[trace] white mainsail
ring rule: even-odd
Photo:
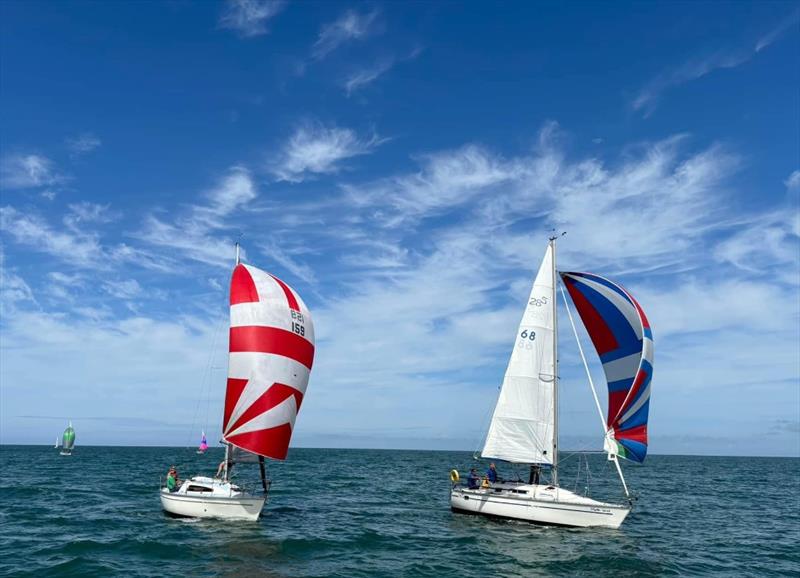
[[[517,332],[515,342],[483,449],[481,453],[482,457],[519,463],[542,464],[552,464],[555,451],[555,416],[554,412],[555,378],[555,315],[553,249],[552,242],[548,247],[532,288],[524,313]]]

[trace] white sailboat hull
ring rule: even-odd
[[[72,454],[72,450],[62,450],[59,452],[61,456],[71,456]]]
[[[173,516],[195,518],[212,518],[234,520],[247,520],[254,521],[259,518],[267,496],[258,496],[245,493],[230,483],[203,477],[198,477],[183,483],[179,490],[171,492],[166,488],[162,488],[160,495],[163,510]],[[196,488],[206,488],[200,491]]]
[[[521,520],[539,524],[578,527],[598,527],[619,528],[631,510],[629,506],[601,502],[584,497],[564,489],[550,486],[519,484],[504,484],[500,483],[488,488],[473,489],[457,486],[451,490],[451,507],[454,512]]]

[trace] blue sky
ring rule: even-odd
[[[224,384],[226,294],[235,240],[241,232],[247,261],[277,274],[301,293],[314,314],[318,354],[293,441],[298,446],[477,448],[486,427],[529,287],[552,227],[569,231],[559,246],[560,268],[602,273],[622,283],[641,301],[654,327],[656,353],[650,428],[652,452],[800,455],[800,218],[800,14],[797,3],[417,3],[173,2],[160,3],[4,2],[0,8],[0,158],[2,269],[0,364],[0,442],[48,444],[71,418],[83,444],[192,444],[202,428],[218,436]],[[562,448],[600,448],[599,426],[571,336],[562,331]]]

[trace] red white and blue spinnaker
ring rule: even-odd
[[[561,272],[561,278],[584,324],[602,363],[608,386],[607,436],[617,447],[605,447],[610,452],[635,462],[643,462],[647,452],[647,427],[654,351],[652,330],[643,310],[631,294],[619,285],[601,276],[589,273]]]

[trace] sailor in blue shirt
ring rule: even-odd
[[[472,468],[468,477],[468,489],[477,489],[479,486],[479,481],[480,479],[475,468]]]
[[[491,463],[487,471],[486,476],[489,482],[493,483],[497,482],[498,478],[498,474],[494,463]]]

